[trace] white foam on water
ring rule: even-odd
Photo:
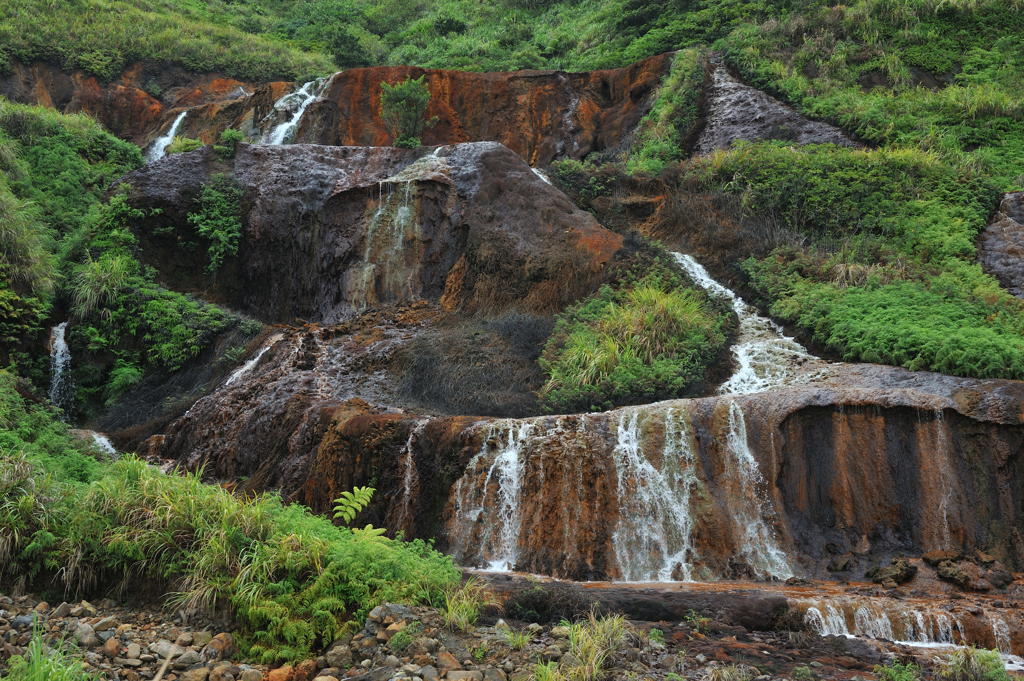
[[[256,365],[265,353],[274,346],[277,342],[281,340],[283,336],[282,334],[276,334],[270,338],[268,342],[263,346],[255,356],[230,375],[224,385],[230,385],[239,379]]]
[[[307,82],[298,91],[282,96],[274,105],[275,111],[291,111],[291,117],[275,126],[262,140],[262,144],[269,145],[278,145],[290,143],[308,106],[318,99],[330,86],[335,74],[329,77]]]
[[[685,413],[670,408],[665,414],[664,437],[660,468],[653,464],[645,454],[638,425],[639,410],[622,414],[618,425],[617,440],[613,453],[617,476],[618,525],[611,538],[621,578],[629,582],[682,580],[692,582],[692,567],[690,563],[692,522],[690,507],[691,489],[699,482],[694,472],[696,463]]]
[[[729,380],[720,387],[719,394],[747,394],[761,392],[785,385],[810,381],[811,372],[803,372],[798,376],[794,369],[809,362],[824,363],[792,338],[785,335],[783,328],[772,320],[762,316],[734,292],[716,281],[691,255],[672,253],[679,264],[696,283],[713,295],[729,299],[739,320],[738,339],[731,349],[738,368]]]

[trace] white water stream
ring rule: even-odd
[[[772,320],[758,314],[756,309],[746,303],[736,293],[715,281],[703,267],[691,255],[672,253],[678,263],[697,284],[714,295],[729,299],[739,319],[738,339],[732,350],[738,368],[729,380],[720,387],[720,394],[747,394],[766,391],[784,385],[808,382],[814,376],[814,372],[804,371],[798,374],[794,369],[817,364],[825,365],[823,361],[810,353],[794,339],[785,335],[783,328]]]
[[[52,404],[63,411],[62,419],[66,420],[72,408],[74,388],[70,373],[71,355],[65,339],[65,334],[68,322],[64,321],[51,329],[50,344],[51,382],[49,392],[49,397]]]
[[[283,334],[274,334],[268,341],[258,352],[255,356],[232,373],[225,383],[225,386],[230,385],[236,381],[253,368],[257,364],[264,354],[283,338]]]
[[[624,581],[671,580],[692,581],[692,517],[690,507],[691,492],[700,484],[695,472],[696,465],[688,414],[670,408],[666,414],[664,427],[665,439],[658,468],[644,453],[637,420],[642,410],[622,414],[617,430],[618,442],[613,452],[616,469],[619,521],[612,540],[621,576]]]
[[[189,111],[185,110],[179,114],[172,124],[166,135],[160,137],[154,141],[147,155],[147,161],[152,162],[156,161],[164,157],[166,149],[172,142],[185,118],[187,117]]]
[[[274,111],[271,115],[279,112],[290,113],[290,117],[274,127],[263,137],[262,144],[269,145],[278,145],[291,143],[300,122],[308,106],[318,99],[329,87],[333,79],[334,75],[305,83],[298,91],[282,96],[274,105]]]

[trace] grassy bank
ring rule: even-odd
[[[348,622],[359,623],[369,610],[381,601],[441,603],[444,590],[458,581],[459,574],[451,561],[420,541],[403,542],[335,525],[298,505],[285,505],[273,493],[240,500],[219,486],[203,484],[196,475],[166,475],[131,456],[115,461],[98,460],[88,444],[73,439],[47,406],[33,403],[16,390],[16,378],[0,369],[0,537],[0,579],[62,593],[83,594],[146,577],[168,586],[168,601],[179,607],[231,611],[243,634],[244,654],[263,663],[301,659],[342,635]]]

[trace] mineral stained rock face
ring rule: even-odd
[[[366,520],[410,536],[433,537],[463,565],[521,570],[573,579],[676,579],[825,577],[841,556],[846,578],[861,578],[874,565],[889,565],[893,557],[938,551],[971,552],[982,546],[1012,571],[1024,564],[1024,384],[1006,381],[977,381],[874,365],[831,366],[817,382],[766,393],[672,401],[599,413],[516,419],[430,417],[374,407],[332,387],[349,379],[338,359],[357,339],[319,328],[286,331],[255,366],[201,401],[146,450],[221,478],[249,477],[247,487],[280,489],[288,497],[325,513],[339,492],[375,479],[378,494]]]
[[[856,146],[840,129],[826,123],[810,120],[763,92],[740,82],[729,73],[726,67],[718,64],[713,70],[711,83],[706,94],[706,125],[697,142],[694,153],[701,155],[729,147],[734,141],[785,140],[800,144],[817,144],[830,143],[846,147]]]
[[[498,143],[472,143],[440,148],[434,151],[304,145],[243,146],[228,167],[209,149],[173,155],[127,175],[133,205],[162,210],[158,219],[173,227],[185,225],[202,187],[218,171],[231,170],[244,190],[242,237],[233,276],[221,277],[220,299],[270,323],[295,319],[334,322],[359,310],[387,303],[425,299],[438,300],[448,309],[497,311],[510,307],[537,312],[555,311],[592,290],[611,255],[621,246],[621,237],[600,227],[590,214],[578,209],[562,193],[537,176],[521,158]],[[196,258],[179,248],[176,237],[159,237],[150,229],[144,237],[146,257],[155,258],[169,286],[187,289],[197,270]],[[194,287],[206,289],[210,283],[201,279]]]
[[[308,106],[297,128],[293,142],[332,145],[386,146],[393,141],[380,119],[381,82],[392,84],[408,78],[423,78],[433,96],[426,116],[437,116],[439,122],[423,132],[423,145],[437,145],[497,140],[534,166],[543,166],[558,158],[583,158],[588,152],[619,148],[651,106],[652,96],[671,66],[671,54],[652,57],[622,69],[576,73],[548,71],[523,71],[511,73],[477,73],[406,67],[379,67],[351,69],[335,74],[321,96]],[[287,119],[292,113],[273,109],[276,101],[299,86],[273,82],[257,90],[251,97],[232,102],[213,103],[191,110],[181,129],[184,135],[213,142],[227,126],[243,130],[253,139],[263,138],[276,125]]]
[[[245,97],[252,93],[256,86],[214,74],[195,74],[173,67],[155,67],[141,63],[133,64],[109,84],[80,70],[66,71],[44,62],[25,64],[15,61],[10,72],[0,76],[0,93],[12,101],[49,107],[65,113],[85,112],[92,116],[113,134],[143,146],[165,126],[166,117],[174,118],[173,110]]]
[[[978,259],[984,270],[996,278],[1011,294],[1024,299],[1024,192],[1006,193],[994,220],[977,238]]]

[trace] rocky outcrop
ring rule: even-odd
[[[105,82],[80,70],[66,71],[45,62],[26,64],[14,61],[10,73],[0,76],[0,94],[15,102],[49,107],[65,113],[85,112],[92,116],[113,134],[144,147],[162,128],[169,127],[168,116],[172,110],[246,97],[255,89],[254,85],[213,74],[195,74],[179,68],[136,62],[111,82]]]
[[[543,166],[558,158],[580,158],[593,151],[619,148],[649,109],[654,93],[671,66],[672,54],[653,57],[621,69],[573,73],[553,71],[525,71],[506,73],[478,73],[399,66],[352,69],[335,74],[324,91],[306,110],[295,133],[294,142],[330,145],[386,146],[393,141],[380,119],[381,84],[422,77],[433,95],[426,116],[437,116],[438,122],[423,133],[422,140],[426,146],[493,140],[513,150],[533,166]],[[278,82],[260,88],[252,97],[235,105],[211,104],[191,112],[183,128],[185,134],[212,142],[226,127],[240,128],[256,140],[293,115],[290,109],[274,110],[274,105],[287,91]]]
[[[947,549],[967,553],[983,547],[1011,571],[1024,566],[1024,384],[1006,381],[979,381],[873,365],[830,366],[808,383],[760,394],[671,401],[601,413],[501,420],[466,417],[431,418],[353,401],[353,368],[338,359],[356,338],[320,327],[286,333],[246,373],[202,400],[153,444],[150,452],[224,479],[249,478],[248,487],[278,487],[289,497],[324,513],[341,490],[373,480],[378,492],[371,521],[410,536],[433,537],[463,565],[516,569],[574,579],[674,579],[828,577],[841,556],[843,579],[861,578],[872,569],[891,565],[891,558]],[[926,578],[898,561],[898,581]],[[378,338],[383,349],[409,335],[399,331]],[[930,588],[945,589],[929,567]]]
[[[1006,193],[992,223],[979,234],[977,241],[978,259],[984,270],[996,278],[1011,294],[1024,299],[1024,192]]]
[[[826,123],[810,120],[764,92],[744,84],[730,74],[725,65],[717,65],[713,68],[711,83],[706,94],[705,126],[697,141],[694,152],[701,155],[729,147],[734,141],[783,140],[801,144],[818,144],[829,143],[847,147],[856,146],[840,129]]]
[[[214,296],[265,321],[336,321],[360,310],[396,301],[439,300],[446,309],[473,312],[514,308],[532,312],[554,312],[592,291],[612,254],[621,246],[621,237],[600,227],[591,215],[574,207],[562,193],[537,176],[521,158],[498,143],[474,143],[427,150],[302,145],[242,146],[233,161],[223,164],[210,148],[164,158],[127,175],[133,205],[162,211],[140,228],[144,238],[143,255],[157,266],[169,288],[213,291]],[[204,183],[216,172],[231,172],[245,190],[242,237],[237,257],[214,282],[204,279],[200,260],[178,244],[196,239],[186,220]]]

